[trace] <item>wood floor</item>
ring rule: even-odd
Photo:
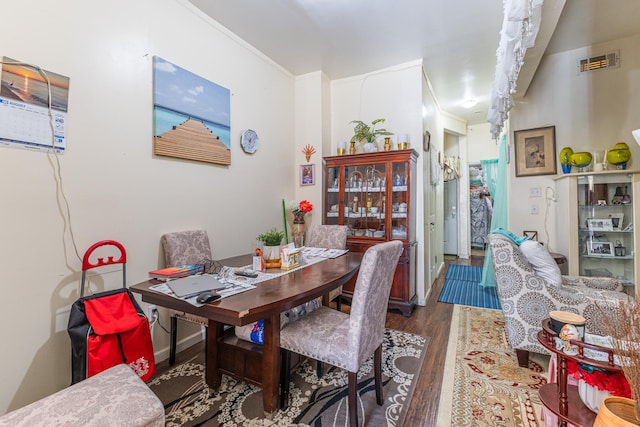
[[[398,312],[390,311],[387,315],[386,327],[390,328],[429,337],[430,341],[404,425],[409,426],[421,426],[430,427],[436,425],[441,388],[443,381],[444,368],[449,335],[450,324],[454,305],[437,301],[444,282],[444,278],[449,264],[454,264],[482,266],[484,260],[482,256],[476,256],[472,255],[470,259],[445,260],[445,266],[433,286],[425,306],[417,306],[410,317],[406,317]],[[205,350],[202,342],[176,355],[176,364],[188,359],[198,352]],[[168,361],[164,360],[157,365],[157,372],[161,373],[168,369]],[[343,304],[343,311],[348,312],[349,307]]]

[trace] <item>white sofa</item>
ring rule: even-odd
[[[79,426],[92,426],[163,427],[165,423],[164,407],[162,403],[143,381],[125,364],[120,364],[24,407],[0,416],[0,426],[30,426],[64,427]]]

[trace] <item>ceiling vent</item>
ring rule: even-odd
[[[619,68],[620,64],[620,59],[619,50],[614,51],[592,57],[578,60],[578,69],[579,73],[589,72],[599,70],[611,68]]]

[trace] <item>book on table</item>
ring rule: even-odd
[[[180,265],[179,266],[163,268],[164,269],[153,270],[149,272],[149,277],[159,279],[169,279],[185,277],[203,272],[203,265]]]

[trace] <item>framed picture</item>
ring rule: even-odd
[[[611,217],[613,230],[620,231],[624,230],[623,224],[624,214],[622,213],[613,213],[608,215],[610,219]]]
[[[315,185],[315,164],[304,164],[300,166],[300,185],[302,186]]]
[[[589,231],[612,231],[614,230],[613,226],[613,222],[612,218],[587,218],[587,227]]]
[[[556,155],[555,126],[546,127],[533,129],[514,131],[515,171],[517,177],[557,174]]]
[[[588,247],[588,255],[610,256],[612,257],[616,255],[614,255],[613,242],[606,242],[590,241]]]

